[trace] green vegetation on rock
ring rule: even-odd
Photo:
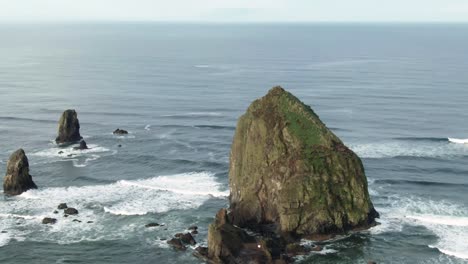
[[[330,131],[309,106],[304,104],[294,96],[280,87],[274,87],[264,97],[253,102],[246,112],[239,120],[232,146],[230,162],[230,206],[233,224],[240,226],[247,226],[276,223],[280,233],[289,233],[301,236],[340,233],[357,228],[364,228],[372,225],[377,214],[370,200],[367,187],[367,181],[362,163],[358,156],[345,146],[339,138]]]

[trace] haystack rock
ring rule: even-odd
[[[60,144],[67,143],[72,143],[80,141],[82,138],[80,134],[80,128],[79,121],[77,117],[77,114],[75,110],[67,110],[63,112],[63,113],[59,121],[58,131],[58,135],[56,139],[56,143]]]
[[[7,165],[7,169],[5,177],[4,176],[3,187],[4,193],[8,195],[18,195],[30,189],[36,189],[37,187],[29,173],[29,166],[28,159],[23,149],[19,149],[12,154],[9,159]]]
[[[367,181],[361,159],[326,127],[312,109],[281,87],[273,87],[267,95],[253,102],[238,122],[231,150],[229,175],[230,195],[230,207],[227,213],[218,213],[217,220],[210,226],[208,238],[209,258],[219,263],[242,263],[242,255],[251,247],[252,239],[263,251],[255,255],[261,256],[266,263],[282,258],[281,254],[287,244],[301,238],[324,239],[353,230],[360,230],[375,225],[375,219],[378,215],[370,199],[367,187]],[[247,237],[243,229],[250,229],[265,234],[261,237]],[[261,245],[266,236],[274,239],[266,242],[265,247]]]

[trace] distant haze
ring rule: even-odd
[[[468,22],[468,0],[462,0],[172,0],[168,1],[156,0],[0,0],[0,21],[145,21],[189,21],[212,22],[352,22]]]

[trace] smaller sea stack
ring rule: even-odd
[[[8,195],[18,195],[30,189],[36,189],[37,187],[29,173],[29,166],[28,159],[23,149],[19,149],[12,154],[9,159],[7,165],[7,169],[6,174],[4,178],[3,185],[4,193]]]
[[[80,134],[80,128],[79,121],[77,117],[77,114],[75,110],[69,110],[64,111],[59,121],[58,130],[58,135],[56,139],[56,144],[72,143],[80,141],[82,138]]]

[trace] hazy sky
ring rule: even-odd
[[[468,22],[468,0],[0,0],[0,21],[17,21],[108,20],[141,21],[194,21],[243,22],[288,21],[292,22],[315,21],[349,21],[360,22],[371,21],[398,22],[402,21],[411,22],[429,21],[434,22]]]

